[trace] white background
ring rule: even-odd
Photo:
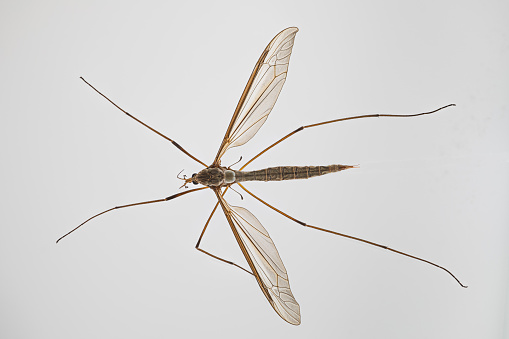
[[[0,223],[0,338],[240,338],[282,337],[309,338],[508,338],[509,198],[509,44],[508,3],[504,1],[381,1],[337,2],[253,1],[249,2],[167,1],[3,1],[0,5],[1,216]],[[360,164],[360,168],[305,181],[249,184],[252,191],[292,216],[309,223],[375,241],[444,265],[470,287],[464,290],[446,273],[429,265],[364,244],[304,228],[270,210],[245,194],[243,202],[235,192],[228,193],[228,202],[249,208],[269,230],[289,273],[292,289],[301,306],[302,324],[297,327],[287,324],[271,309],[252,276],[197,252],[193,247],[215,202],[211,191],[201,191],[169,202],[115,211],[94,220],[56,246],[56,239],[95,213],[117,205],[166,197],[180,191],[176,174],[183,169],[188,176],[202,167],[163,139],[128,118],[79,80],[81,75],[126,110],[173,139],[204,162],[211,163],[252,68],[265,46],[280,30],[290,26],[299,26],[285,86],[271,117],[253,140],[223,157],[225,166],[252,155],[301,125],[358,114],[424,112],[453,102],[458,105],[431,116],[408,119],[371,119],[352,121],[306,130],[289,139],[248,167],[254,169],[278,165]],[[216,213],[202,243],[205,250],[246,265],[223,215]]]

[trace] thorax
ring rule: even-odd
[[[215,187],[224,186],[235,182],[235,171],[222,167],[214,167],[212,168],[207,168],[202,170],[196,174],[193,175],[193,180],[200,184],[211,187]]]

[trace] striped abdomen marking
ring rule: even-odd
[[[336,172],[350,168],[355,166],[341,165],[330,165],[328,166],[286,166],[272,167],[260,170],[252,171],[234,171],[236,182],[251,181],[279,181],[284,180],[305,179],[330,173]]]

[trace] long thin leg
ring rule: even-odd
[[[72,233],[85,224],[89,221],[101,215],[116,209],[135,206],[160,202],[168,201],[178,197],[195,191],[202,190],[209,187],[204,186],[206,187],[202,187],[179,193],[173,195],[162,199],[153,200],[149,201],[135,203],[124,205],[114,207],[99,213],[91,217],[70,231],[58,239],[56,242],[57,243],[62,239]]]
[[[200,248],[199,246],[203,236],[211,220],[211,219],[220,203],[218,202],[217,202],[214,207],[208,219],[207,220],[205,225],[195,246],[196,249],[214,258],[226,263],[237,267],[252,275],[253,275],[253,273],[244,268],[237,264],[231,261],[223,259]],[[223,191],[223,196],[228,188],[228,187]]]
[[[201,164],[205,167],[209,167],[207,165],[192,155],[183,148],[176,142],[161,133],[138,119],[130,114],[120,107],[89,83],[82,77],[79,78],[82,80],[94,90],[103,97],[125,114],[136,121],[149,129],[164,138],[169,141],[180,150],[194,160]]]
[[[323,125],[337,122],[358,119],[364,118],[383,117],[413,117],[430,114],[434,113],[451,106],[455,106],[455,104],[450,104],[432,111],[420,113],[404,115],[392,114],[373,114],[356,116],[337,119],[318,123],[299,127],[299,128],[288,134],[271,145],[263,150],[251,159],[238,170],[242,170],[249,164],[260,156],[267,151],[286,139],[299,132],[307,128],[309,128]]]
[[[210,256],[213,258],[217,259],[228,264],[230,264],[239,268],[248,273],[252,275],[254,275],[253,273],[244,268],[239,265],[235,264],[235,263],[221,258],[204,250],[200,248],[196,247],[197,250]]]
[[[219,205],[219,202],[217,202],[214,207],[208,219],[207,220],[205,225],[203,229],[195,246],[195,248],[197,248],[198,249],[205,232],[207,228],[209,223],[210,223],[211,219],[214,214],[216,210]]]
[[[340,233],[322,228],[315,226],[310,225],[292,217],[269,204],[248,190],[241,184],[237,183],[241,188],[253,197],[265,205],[270,208],[293,221],[303,226],[344,237],[362,242],[385,249],[408,257],[424,262],[439,268],[445,271],[451,275],[460,285],[465,288],[469,286],[464,285],[460,282],[458,278],[447,269],[432,262],[409,254],[390,248],[386,246],[363,239]]]

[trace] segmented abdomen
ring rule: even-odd
[[[235,171],[236,182],[251,181],[279,181],[284,180],[305,179],[326,174],[336,172],[353,167],[355,166],[341,165],[330,165],[328,166],[284,166],[274,167],[253,171]]]

